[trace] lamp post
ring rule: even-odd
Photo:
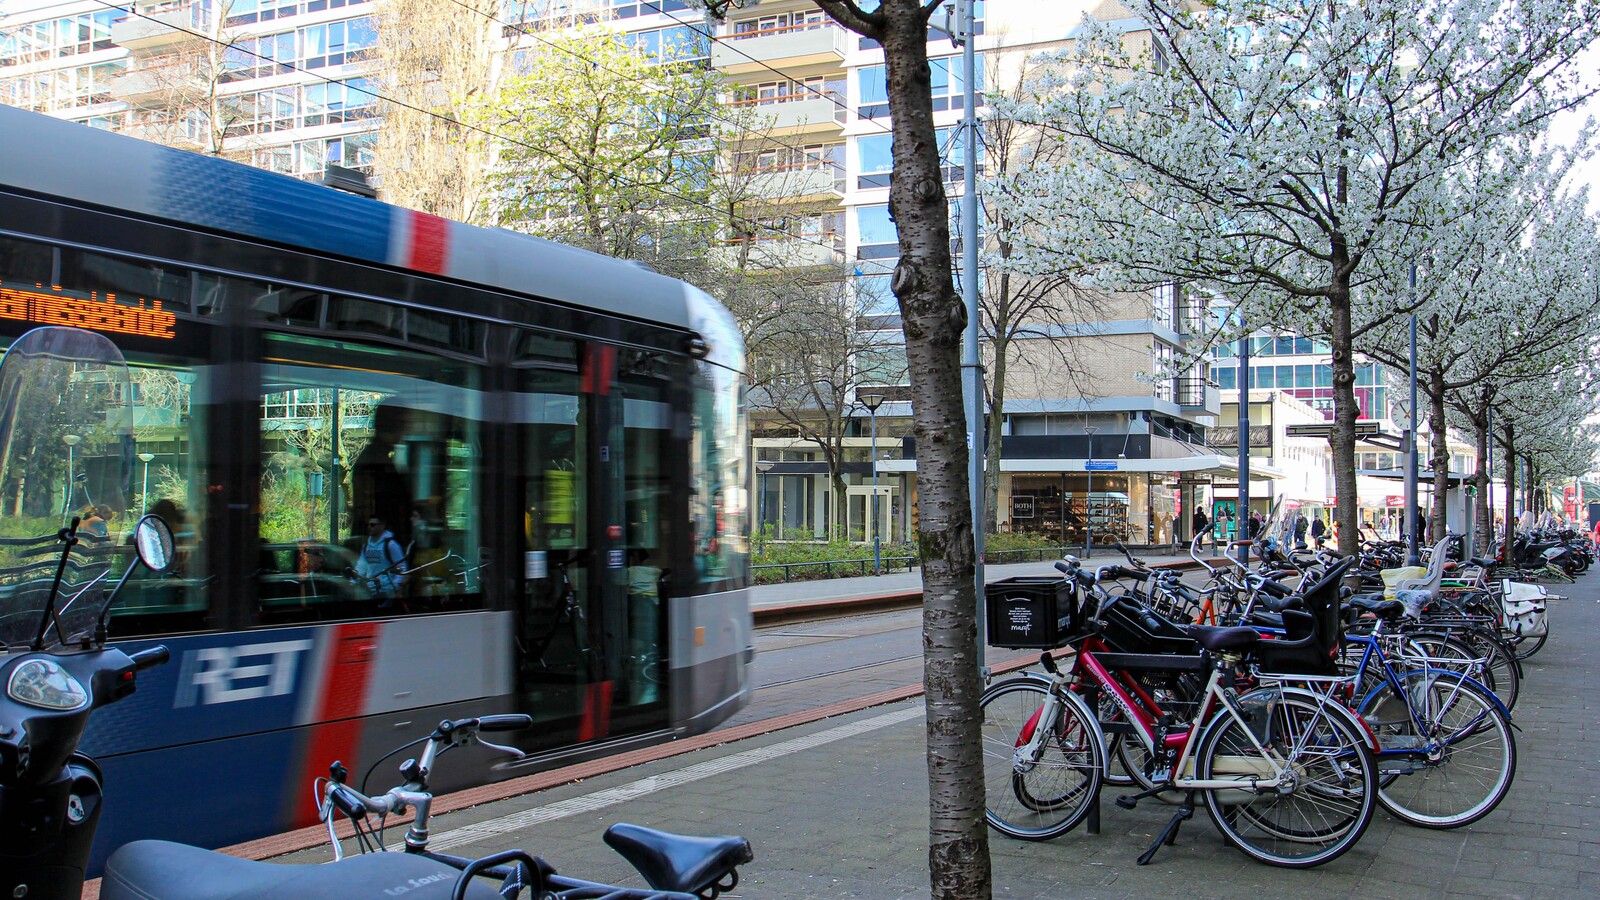
[[[1085,533],[1083,559],[1091,559],[1092,515],[1092,476],[1093,470],[1090,465],[1094,460],[1093,445],[1093,437],[1098,430],[1098,426],[1086,425],[1085,430],[1089,438],[1085,467],[1087,482],[1085,498]]]
[[[79,434],[63,434],[63,440],[69,448],[69,462],[68,477],[64,493],[63,516],[70,514],[75,474],[75,447],[83,440]]]
[[[766,478],[775,463],[769,460],[758,460],[755,464],[756,471],[760,477],[757,487],[759,500],[756,533],[758,537],[764,537],[764,528],[766,516]]]
[[[881,539],[877,522],[878,494],[877,448],[876,441],[876,412],[885,400],[883,395],[874,393],[857,396],[860,401],[869,411],[871,426],[871,447],[869,458],[872,467],[873,487],[869,510],[869,521],[873,536],[874,558],[874,575],[881,575]]]
[[[142,486],[140,498],[141,505],[148,511],[150,506],[148,499],[148,468],[151,461],[155,458],[155,454],[148,452],[140,452],[137,457],[143,462],[143,469]]]

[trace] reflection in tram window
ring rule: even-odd
[[[473,511],[479,476],[473,446],[479,441],[482,415],[477,367],[415,353],[284,335],[270,335],[263,377],[260,548],[257,580],[262,622],[312,621],[481,607],[476,574],[482,543]],[[375,520],[392,536],[379,544],[388,565],[375,570],[360,563]]]

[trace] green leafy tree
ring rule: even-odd
[[[653,57],[634,48],[612,31],[595,29],[545,36],[477,114],[482,126],[497,136],[491,186],[498,193],[490,217],[498,224],[616,257],[642,260],[665,274],[701,281],[703,262],[722,224],[715,204],[716,158],[708,112],[716,107],[720,78],[715,72],[666,48]]]

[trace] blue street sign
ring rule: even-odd
[[[1117,461],[1113,460],[1095,460],[1091,459],[1086,461],[1085,466],[1085,471],[1116,471],[1118,467]]]

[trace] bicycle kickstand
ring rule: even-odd
[[[1174,846],[1182,822],[1192,817],[1194,812],[1194,792],[1190,791],[1185,794],[1184,803],[1175,813],[1150,847],[1137,858],[1137,865],[1141,866],[1149,864],[1163,845]]]

